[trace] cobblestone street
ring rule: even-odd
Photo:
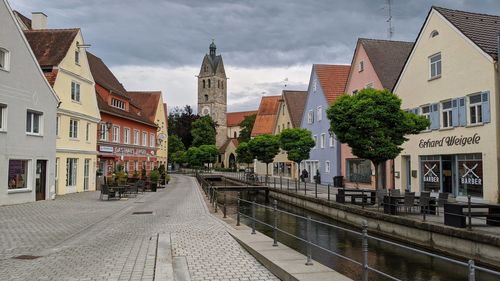
[[[52,201],[41,201],[34,203],[0,207],[0,280],[154,280],[154,275],[158,234],[171,234],[172,254],[174,258],[186,258],[191,280],[278,280],[239,245],[226,231],[225,225],[210,215],[193,178],[175,175],[167,188],[155,193],[147,193],[128,200],[116,201],[100,201],[98,192],[82,193],[62,196]],[[30,255],[39,257],[35,259],[15,259],[21,255]],[[151,210],[154,214],[132,214]]]

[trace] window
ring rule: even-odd
[[[80,102],[80,84],[77,83],[73,81],[71,84],[71,97],[72,101]]]
[[[84,191],[88,191],[89,189],[89,183],[90,167],[90,163],[91,159],[85,159],[84,162]]]
[[[373,82],[366,84],[366,87],[364,88],[370,89],[368,88],[373,88],[374,87],[374,83]]]
[[[318,80],[314,79],[312,85],[313,83],[312,87],[314,93],[315,92],[317,91],[317,81]]]
[[[127,174],[130,170],[129,167],[129,161],[127,160],[125,161],[124,162],[124,170]]]
[[[89,141],[90,139],[90,128],[91,124],[89,123],[87,123],[86,126],[86,141]]]
[[[330,173],[330,161],[325,161],[325,173]]]
[[[465,196],[470,195],[474,197],[483,198],[483,166],[482,155],[478,153],[479,154],[466,154],[457,156],[459,182],[458,193],[459,196]]]
[[[483,102],[481,94],[474,94],[476,95],[469,96],[469,116],[470,124],[479,124],[483,122],[483,111],[482,102]]]
[[[324,148],[325,146],[325,134],[323,134],[325,133],[321,134],[320,143],[320,148]]]
[[[78,49],[76,50],[75,51],[75,63],[76,65],[80,65],[80,53]]]
[[[312,124],[314,121],[314,115],[313,110],[310,110],[308,113],[308,124]]]
[[[124,144],[129,144],[130,142],[130,129],[128,128],[124,128]]]
[[[41,124],[42,114],[38,112],[31,111],[27,111],[26,128],[26,133],[33,134],[41,134]]]
[[[430,116],[430,105],[425,106],[421,107],[422,116],[423,116],[429,120],[431,119]],[[426,129],[426,130],[430,130],[430,126],[429,125]]]
[[[423,186],[424,191],[432,191],[436,192],[440,191],[441,181],[441,156],[437,156],[420,156],[421,175],[421,179]]]
[[[111,105],[116,108],[118,108],[124,110],[125,108],[125,102],[121,101],[122,100],[115,99],[113,98],[111,102]]]
[[[204,98],[205,102],[208,102],[208,95],[204,95]]]
[[[28,185],[28,180],[29,168],[30,160],[25,160],[11,159],[9,160],[8,181],[8,189],[17,189],[28,188],[27,183]]]
[[[134,145],[139,145],[139,141],[140,143],[139,139],[140,135],[139,136],[139,131],[140,130],[134,129]]]
[[[134,172],[139,171],[138,160],[134,160]]]
[[[364,69],[364,62],[362,59],[359,63],[359,72],[362,72]]]
[[[6,131],[6,114],[7,106],[4,104],[0,104],[0,131]]]
[[[322,120],[322,107],[320,106],[318,107],[317,108],[317,120],[320,121]]]
[[[76,186],[77,182],[77,169],[78,159],[76,158],[67,158],[66,169],[66,186]]]
[[[153,149],[156,145],[156,135],[154,134],[150,134],[150,147],[153,147]]]
[[[0,48],[0,69],[2,70],[9,71],[10,69],[10,54],[6,49]]]
[[[371,183],[371,163],[369,160],[361,159],[346,159],[346,172],[347,176],[346,177],[349,182],[362,183]]]
[[[147,132],[142,132],[142,146],[147,146],[148,140]]]
[[[278,125],[277,132],[280,133],[280,125]]]
[[[208,88],[211,88],[211,79],[208,79]]]
[[[107,141],[108,139],[107,127],[106,123],[100,123],[100,140],[103,141]]]
[[[315,145],[314,148],[317,148],[317,137],[315,134],[313,137]]]
[[[441,54],[439,53],[429,57],[430,69],[430,79],[439,78],[441,75]]]
[[[334,146],[334,140],[333,136],[330,135],[329,138],[329,146],[332,147]]]
[[[69,137],[74,139],[78,138],[78,120],[72,119],[70,119]]]
[[[116,143],[119,143],[120,141],[120,127],[116,126],[113,126],[112,137],[112,141]]]
[[[56,131],[56,136],[59,136],[60,124],[60,117],[58,114],[56,117],[56,129],[55,127]]]
[[[452,106],[452,101],[447,101],[442,103],[442,116],[443,120],[442,127],[445,128],[449,128],[453,126]]]
[[[221,88],[224,89],[224,82],[222,80],[221,84]]]
[[[285,113],[285,104],[283,104],[282,107],[282,114],[284,117]]]
[[[203,88],[206,88],[206,84],[205,80],[202,80]]]

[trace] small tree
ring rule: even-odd
[[[141,179],[146,179],[146,173],[147,175],[146,167],[147,166],[143,165],[141,171]]]
[[[360,158],[371,160],[375,168],[375,174],[376,188],[379,189],[378,170],[379,164],[388,160],[393,159],[402,151],[401,145],[408,140],[405,136],[411,134],[417,134],[426,128],[431,123],[423,116],[419,116],[415,114],[406,112],[401,109],[401,100],[399,97],[387,90],[377,90],[369,88],[360,91],[355,95],[343,95],[328,109],[327,114],[331,124],[330,129],[342,143],[346,143],[351,147],[353,154]]]
[[[266,164],[266,184],[267,182],[268,173],[268,169],[269,163],[273,163],[274,157],[279,153],[279,141],[278,136],[265,134],[264,135],[260,135],[250,140],[248,143],[251,154],[255,156],[258,160]]]
[[[247,142],[242,142],[244,143],[240,143],[236,149],[237,158],[236,159],[238,163],[246,163],[248,168],[255,158],[253,154],[251,152],[249,146]]]
[[[256,118],[256,114],[252,114],[254,115],[245,116],[244,119],[239,125],[241,128],[240,134],[238,138],[238,140],[240,143],[244,142],[248,142],[251,138],[251,134]]]
[[[203,145],[199,147],[202,160],[201,159],[202,163],[211,164],[217,162],[217,157],[218,159],[219,152],[216,146],[214,145]]]
[[[197,147],[191,147],[187,150],[186,155],[187,161],[189,164],[191,166],[196,168],[201,166],[202,164],[202,155],[201,150]]]
[[[169,136],[168,147],[168,159],[170,163],[182,163],[178,160],[180,160],[178,156],[180,155],[179,152],[181,152],[181,153],[185,151],[185,147],[181,139],[176,135],[171,135]]]
[[[306,129],[300,128],[291,128],[289,129],[285,129],[279,134],[280,148],[286,151],[288,155],[288,159],[295,162],[297,164],[297,168],[298,174],[300,174],[299,167],[300,163],[304,160],[309,158],[310,150],[315,146],[315,142],[312,137],[311,132]]]
[[[191,132],[193,139],[192,146],[197,147],[204,145],[214,145],[216,142],[216,133],[215,129],[216,125],[210,116],[208,115],[201,117],[192,123],[192,128]]]

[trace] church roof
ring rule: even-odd
[[[281,96],[266,96],[262,97],[261,101],[257,115],[251,134],[252,137],[264,134],[272,134],[276,120],[276,116],[278,112]]]
[[[222,61],[222,57],[221,55],[211,56],[207,54],[206,56],[211,64],[213,73],[214,73],[218,70],[217,69]]]
[[[226,150],[229,145],[229,144],[233,143],[234,146],[238,148],[239,142],[237,138],[229,138],[231,139],[227,139],[225,143],[219,148],[219,152],[222,154],[225,153]]]
[[[283,97],[287,105],[287,107],[293,128],[296,128],[300,127],[302,115],[306,104],[308,91],[299,91],[283,90]]]
[[[254,114],[257,114],[258,111],[244,111],[242,112],[228,112],[227,115],[227,127],[232,127],[239,126],[242,121],[243,121],[245,117],[250,116]]]

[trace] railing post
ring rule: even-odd
[[[469,260],[468,263],[468,281],[475,281],[475,269],[474,262],[473,260]]]
[[[365,202],[364,201],[365,197],[364,190],[362,190],[362,201],[361,199],[362,209],[366,208],[365,207]]]
[[[307,182],[304,182],[304,195],[307,195]]]
[[[273,177],[274,188],[276,189],[276,179],[277,178]]]
[[[240,204],[241,192],[238,192],[237,199],[237,221],[236,226],[240,226]]]
[[[215,211],[213,212],[217,213],[218,211],[218,205],[217,207],[218,203],[217,200],[218,194],[219,193],[215,192],[214,201],[215,206],[213,207],[215,207]]]
[[[329,183],[327,187],[328,197],[328,201],[330,201],[330,185]]]
[[[295,181],[295,190],[297,194],[298,192],[298,186],[299,182],[297,178]]]
[[[279,180],[280,178],[280,191],[282,188],[282,177],[281,174]]]
[[[306,231],[307,249],[307,259],[305,265],[313,265],[312,260],[311,238],[311,231],[312,233],[311,226],[311,217],[309,216],[307,216]]]
[[[315,198],[317,198],[317,183],[315,180]]]
[[[290,179],[288,177],[287,179],[287,190],[289,190],[289,183]]]
[[[227,214],[226,211],[227,213],[226,202],[226,191],[224,191],[223,202],[223,218],[227,218]]]
[[[363,219],[362,226],[362,276],[362,280],[364,281],[368,281],[368,247],[367,226],[367,221]]]
[[[278,230],[278,218],[277,207],[278,203],[277,200],[274,200],[273,205],[274,217],[273,234],[273,246],[278,246],[277,238]]]
[[[255,227],[256,222],[255,221],[255,200],[253,200],[252,203],[252,230],[251,234],[256,234]]]
[[[472,229],[471,216],[471,195],[469,195],[467,196],[468,200],[468,230],[471,230]]]

